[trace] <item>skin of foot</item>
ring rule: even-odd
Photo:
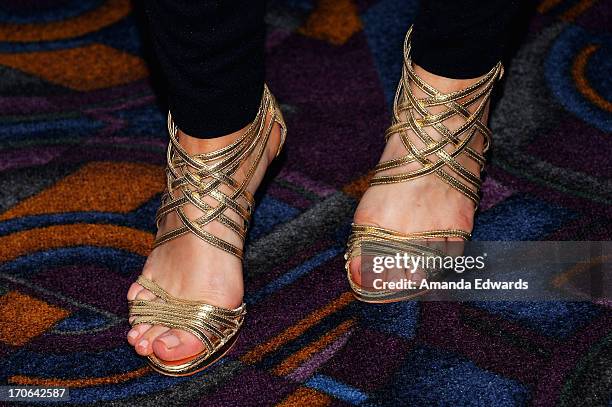
[[[417,232],[440,229],[460,229],[470,232],[473,228],[475,205],[470,199],[441,180],[434,173],[405,182],[371,186],[365,192],[354,214],[354,223],[377,226],[405,233]],[[461,90],[476,82],[481,78],[467,79],[451,79],[435,75],[426,71],[417,65],[413,65],[416,74],[428,84],[444,94]],[[408,154],[397,133],[389,138],[379,163]],[[461,243],[448,244],[449,241],[462,242],[459,238],[427,239],[427,244],[443,251],[450,255],[459,254]],[[403,277],[417,282],[425,276],[418,270],[411,275],[405,270],[388,270],[385,281],[396,281]],[[355,257],[350,264],[351,278],[358,284],[362,285],[362,277],[360,271],[360,257]],[[421,167],[420,163],[410,163],[398,168],[381,172],[380,175],[390,175],[412,171]],[[456,160],[474,174],[479,174],[479,164],[462,154]],[[484,137],[479,133],[468,145],[481,154],[484,147]],[[464,119],[452,116],[442,123],[452,131],[464,123]],[[419,149],[424,146],[417,135],[410,131],[409,138]],[[434,130],[425,128],[425,131],[437,141],[442,137]],[[422,91],[413,85],[412,90],[417,98],[427,97]],[[443,106],[429,107],[430,113],[439,113],[447,109]],[[471,105],[468,109],[472,112],[478,107],[478,102]],[[485,124],[488,117],[488,105],[483,120]],[[427,157],[433,161],[437,161],[435,154]],[[369,286],[369,282],[363,281],[363,285]]]
[[[244,291],[241,260],[231,254],[210,245],[193,234],[189,233],[164,243],[151,251],[141,274],[157,283],[173,296],[184,299],[202,301],[215,306],[232,309],[241,305]],[[191,333],[158,325],[138,324],[127,333],[127,339],[139,355],[146,356],[154,352],[158,358],[168,361],[175,361],[188,358],[205,350],[205,345]],[[198,139],[178,131],[179,144],[191,155],[215,151],[232,143],[244,133],[245,129],[221,137],[210,139]],[[276,155],[280,140],[280,126],[275,123],[261,159],[247,188],[249,192],[254,193],[260,184],[270,163]],[[241,238],[218,222],[214,221],[205,226],[204,230],[240,248],[244,247]],[[127,299],[161,300],[137,283],[133,283],[127,292]],[[158,236],[182,224],[176,213],[172,212],[165,216],[158,228]],[[239,183],[246,178],[246,173],[256,158],[252,152],[233,176]],[[187,216],[192,219],[202,216],[203,213],[192,205],[187,205],[183,208]],[[223,213],[238,223],[241,219],[233,211],[227,210]],[[209,197],[204,200],[211,205],[216,205],[216,201]],[[271,121],[268,115],[266,126]],[[222,192],[229,193],[227,189],[221,189]]]

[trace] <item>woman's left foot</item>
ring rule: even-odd
[[[405,234],[436,230],[459,230],[469,232],[473,229],[474,215],[476,207],[475,201],[442,180],[434,172],[401,182],[383,183],[372,185],[365,192],[354,215],[354,225],[369,225],[391,230]],[[408,154],[406,145],[399,136],[401,131],[418,151],[430,147],[412,130],[407,126],[402,130],[390,134],[379,164],[403,157]],[[455,80],[431,74],[418,66],[414,66],[414,73],[427,84],[444,94],[462,91],[482,78]],[[409,173],[424,168],[424,162],[417,160],[389,169],[377,171],[376,177],[384,177]],[[454,159],[471,173],[479,176],[482,164],[464,154],[458,154]],[[360,255],[350,259],[349,267],[353,282],[362,286]],[[466,145],[481,156],[485,147],[485,139],[482,134],[477,132]],[[455,114],[440,122],[452,132],[464,125],[467,119]],[[436,239],[428,239],[427,242],[444,250],[448,241],[464,241],[459,237],[441,237]],[[414,96],[419,100],[431,97],[411,81],[406,81],[403,86],[409,86]],[[442,134],[424,124],[423,129],[435,143],[443,139]],[[448,111],[448,105],[427,106],[428,114],[435,115]],[[484,100],[481,122],[486,124],[488,116],[488,100]],[[479,102],[468,105],[467,110],[472,114],[479,108]],[[425,155],[425,159],[435,162],[441,159],[439,155],[433,154]],[[457,146],[450,143],[444,149],[450,156]],[[407,122],[409,113],[405,111],[399,117],[400,121]],[[457,174],[444,167],[446,171],[457,178]],[[425,277],[422,275],[412,276],[413,279]],[[457,100],[460,104],[466,100]],[[413,112],[416,117],[423,117]],[[465,139],[465,135],[459,138]]]

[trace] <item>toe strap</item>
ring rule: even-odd
[[[402,233],[389,229],[368,225],[352,224],[351,234],[347,243],[347,251],[345,255],[347,270],[350,260],[361,255],[361,250],[363,243],[368,243],[376,246],[385,249],[384,254],[389,254],[393,255],[399,250],[404,250],[408,247],[416,242],[429,239],[444,238],[459,238],[466,241],[471,240],[471,233],[458,229],[445,229],[408,233]]]
[[[353,292],[358,293],[363,296],[367,295],[378,298],[390,297],[394,292],[387,290],[377,290],[373,295],[372,290],[365,289],[353,281],[350,269],[350,263],[352,259],[363,255],[386,256],[394,256],[398,253],[405,252],[412,255],[439,256],[444,256],[444,253],[430,246],[425,245],[424,241],[428,239],[445,238],[459,238],[466,241],[471,239],[471,233],[457,229],[448,229],[434,230],[404,234],[396,231],[375,226],[354,224],[348,241],[345,256],[345,267],[349,283]],[[426,273],[428,279],[434,280],[442,276],[443,270],[425,268],[421,270]]]
[[[203,302],[185,300],[172,296],[153,281],[142,276],[138,278],[138,283],[158,296],[162,301],[143,300],[139,299],[129,301],[129,314],[132,325],[144,324],[159,325],[174,329],[184,330],[191,333],[204,343],[206,351],[195,359],[191,364],[205,359],[207,355],[212,355],[227,344],[237,333],[242,326],[246,312],[246,306],[244,302],[240,307],[233,309],[228,309],[211,305]]]

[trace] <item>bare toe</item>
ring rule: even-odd
[[[140,324],[135,326],[128,332],[127,337],[128,343],[130,343],[130,345],[135,346],[139,339],[145,332],[151,328],[151,325],[147,324]]]
[[[463,255],[464,254],[465,246],[465,242],[463,239],[457,238],[448,238],[446,247],[447,245],[446,253],[450,256],[454,257]]]
[[[353,282],[354,282],[359,285],[362,285],[361,272],[361,264],[360,257],[357,257],[353,259],[352,258],[349,264],[349,268]]]
[[[136,352],[142,356],[146,356],[152,353],[153,351],[152,345],[156,338],[169,330],[169,328],[163,326],[155,325],[144,333],[138,341],[135,347]]]
[[[136,283],[131,284],[131,285],[127,293],[127,297],[128,301],[132,301],[132,300],[136,299],[138,294],[145,290],[141,285],[135,282]]]
[[[153,350],[160,359],[171,361],[175,361],[188,358],[200,353],[205,349],[205,345],[194,335],[188,332],[180,330],[172,329],[157,337],[153,344]]]
[[[139,324],[134,326],[128,333],[127,338],[128,342],[133,346],[135,346],[136,350],[139,354],[143,354],[141,351],[147,354],[151,354],[151,346],[152,340],[145,336],[152,329],[152,325],[148,324]],[[137,300],[162,301],[148,290],[143,288],[140,284],[133,283],[128,292],[128,298],[139,299]],[[129,318],[131,324],[134,318]],[[142,342],[146,340],[146,343]]]
[[[426,239],[424,242],[426,246],[430,248],[443,254],[446,252],[446,239],[444,238],[435,238],[433,239]]]
[[[128,301],[132,301],[136,299],[141,300],[150,300],[148,301],[154,300],[157,298],[154,294],[147,290],[138,283],[133,283],[130,287],[127,295]],[[132,324],[133,318],[130,317],[128,321]]]

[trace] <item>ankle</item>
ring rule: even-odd
[[[244,127],[244,128],[232,133],[218,137],[203,139],[194,137],[187,134],[180,130],[177,133],[180,145],[190,154],[195,154],[206,153],[221,149],[229,145],[238,139],[246,130],[248,126]]]
[[[249,126],[249,125],[235,132],[225,135],[219,137],[202,139],[191,136],[178,129],[177,135],[179,143],[189,155],[207,153],[221,149],[233,143],[245,133]],[[280,143],[280,139],[281,129],[279,124],[275,122],[268,144],[277,147]],[[272,160],[276,154],[276,151],[271,151],[269,148],[264,157],[268,162]]]
[[[436,75],[427,71],[423,68],[413,63],[414,72],[425,82],[439,91],[445,93],[455,92],[464,89],[478,81],[481,77],[466,79],[454,79]]]

